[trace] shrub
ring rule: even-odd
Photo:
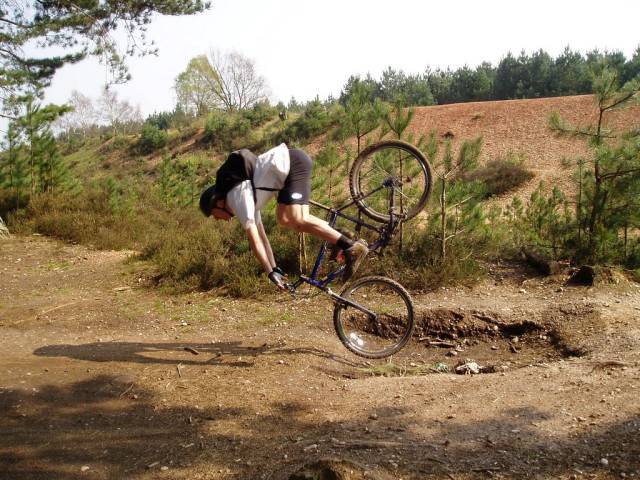
[[[87,142],[86,138],[82,134],[75,132],[69,132],[66,136],[58,138],[58,146],[62,155],[67,156],[77,152],[85,146]]]
[[[143,154],[148,154],[164,147],[167,143],[168,137],[167,132],[150,123],[145,123],[137,145],[139,150]]]
[[[272,291],[273,287],[266,279],[259,264],[250,249],[245,233],[237,223],[214,223],[198,214],[178,224],[174,222],[146,244],[140,257],[153,261],[157,269],[156,279],[159,284],[176,291],[207,290],[215,288],[226,294],[237,297],[253,296],[259,293]],[[276,250],[275,254],[281,264],[286,268],[289,263],[281,254],[284,242],[272,238],[272,243]]]
[[[275,107],[273,107],[267,102],[259,102],[249,109],[242,111],[241,115],[249,121],[251,127],[255,128],[260,126],[272,119],[277,115],[278,111]]]
[[[490,161],[485,166],[477,168],[461,177],[462,180],[469,182],[477,181],[484,185],[487,197],[503,194],[514,190],[531,179],[534,175],[531,171],[527,170],[524,165],[524,158],[511,155],[509,158],[501,158]]]
[[[210,143],[219,142],[223,140],[230,126],[229,117],[218,112],[213,112],[206,119],[204,131],[204,142]]]
[[[102,155],[107,155],[113,152],[118,151],[128,150],[132,145],[131,140],[127,137],[123,135],[119,135],[110,137],[100,146],[99,151]]]
[[[274,143],[279,143],[283,142],[290,143],[294,143],[297,141],[304,141],[325,132],[335,123],[335,119],[329,110],[317,99],[307,105],[302,115],[299,116],[282,131],[277,134],[274,139]]]
[[[148,239],[155,237],[182,212],[170,213],[164,209],[148,187],[136,185],[133,181],[124,181],[108,178],[88,185],[82,192],[74,194],[58,194],[46,193],[34,196],[27,207],[11,214],[8,219],[14,230],[19,233],[39,233],[75,243],[80,243],[102,249],[141,249]]]
[[[246,143],[246,138],[250,131],[251,127],[250,121],[238,114],[229,114],[218,112],[213,112],[206,120],[203,141],[226,151],[230,150],[236,145],[244,146]]]
[[[154,113],[148,116],[144,124],[152,125],[161,130],[167,130],[170,128],[174,114],[173,112],[161,112]]]

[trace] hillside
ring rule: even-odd
[[[524,157],[527,166],[535,175],[524,187],[502,199],[498,199],[498,203],[507,203],[514,194],[527,198],[540,182],[544,180],[548,187],[558,185],[568,192],[572,191],[571,176],[574,169],[562,160],[589,154],[585,138],[559,138],[548,128],[548,117],[553,112],[558,112],[564,120],[574,125],[586,125],[596,121],[597,111],[592,94],[578,96],[519,100],[475,102],[424,107],[416,107],[414,117],[407,131],[417,139],[435,130],[440,138],[451,138],[455,147],[464,140],[483,136],[482,163],[514,153]],[[117,144],[110,140],[102,144],[91,143],[69,157],[72,163],[81,168],[81,175],[93,176],[102,172],[127,174],[142,167],[145,172],[153,174],[167,154],[174,158],[211,158],[214,165],[224,157],[202,143],[203,129],[200,123],[193,126],[193,135],[186,135],[175,132],[166,150],[155,152],[142,158],[132,149],[137,137],[131,136]],[[605,118],[605,124],[614,129],[640,128],[640,106],[634,106],[628,109],[611,112]],[[303,147],[312,155],[317,154],[328,142],[328,134],[322,134]],[[271,121],[269,129],[278,128]],[[355,138],[348,142],[355,148]],[[90,169],[82,159],[89,159]],[[124,161],[128,156],[132,161]]]
[[[570,190],[572,168],[562,166],[564,158],[571,159],[588,153],[587,143],[581,138],[559,138],[548,128],[548,117],[553,112],[557,112],[568,122],[574,125],[586,125],[597,121],[597,111],[592,95],[535,99],[478,102],[422,107],[417,107],[408,131],[417,138],[435,130],[440,138],[451,137],[454,144],[482,135],[484,142],[480,161],[484,162],[513,153],[524,154],[527,166],[536,176],[516,194],[527,198],[542,180],[549,185],[559,185]],[[605,117],[608,126],[615,129],[627,129],[640,126],[640,105],[628,109],[612,112]],[[317,141],[312,144],[314,152],[322,147],[322,141]]]
[[[568,122],[574,125],[586,125],[597,121],[597,112],[592,95],[567,97],[470,103],[418,108],[410,128],[414,134],[419,135],[435,129],[441,136],[451,131],[454,141],[482,136],[484,140],[482,157],[485,161],[506,155],[510,152],[521,153],[526,156],[528,168],[536,175],[518,194],[527,197],[540,181],[553,185],[569,186],[572,169],[561,166],[563,158],[574,158],[588,153],[586,142],[580,138],[558,138],[548,128],[549,113],[557,112]],[[630,109],[613,112],[606,119],[607,124],[613,129],[626,129],[640,126],[640,105]]]

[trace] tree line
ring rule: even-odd
[[[351,76],[343,88],[338,101],[344,105],[348,102],[354,88],[361,84],[367,89],[371,101],[380,100],[390,102],[400,99],[408,106],[414,106],[492,100],[520,99],[585,94],[591,93],[593,78],[607,64],[619,72],[618,82],[622,85],[640,74],[640,46],[628,60],[620,51],[609,52],[591,51],[584,55],[567,47],[561,54],[554,58],[542,49],[530,54],[523,51],[517,57],[510,52],[495,66],[486,61],[474,68],[466,66],[456,69],[430,69],[418,74],[408,74],[390,67],[385,70],[378,80],[370,76]]]

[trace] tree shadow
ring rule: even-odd
[[[191,443],[194,447],[200,440],[200,424],[194,424],[192,419],[197,416],[216,419],[229,415],[238,416],[242,410],[213,408],[203,410],[188,406],[157,408],[149,402],[154,396],[152,392],[122,382],[116,377],[102,375],[65,386],[48,385],[36,391],[14,390],[0,390],[0,470],[2,478],[20,479],[87,478],[81,470],[86,464],[94,476],[105,478],[127,478],[143,473],[153,462],[173,467],[186,466],[196,458],[196,449],[183,447]]]
[[[573,474],[578,470],[606,477],[616,472],[633,472],[640,469],[640,444],[637,440],[640,419],[638,415],[614,423],[564,435],[554,435],[533,425],[552,419],[552,415],[529,407],[504,411],[497,416],[470,422],[433,419],[426,423],[418,413],[400,404],[362,410],[355,405],[333,419],[318,416],[314,404],[300,400],[260,405],[260,412],[246,405],[232,407],[212,406],[201,408],[194,405],[168,405],[152,391],[107,374],[66,385],[47,385],[35,391],[23,389],[0,389],[0,477],[23,480],[62,478],[66,479],[97,478],[155,478],[163,467],[168,467],[167,477],[258,479],[286,479],[301,466],[322,458],[334,457],[364,465],[370,472],[397,478],[482,478],[491,475],[513,478],[556,478]],[[608,458],[608,467],[599,461]]]

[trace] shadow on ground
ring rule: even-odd
[[[162,467],[168,467],[168,478],[189,478],[286,479],[302,465],[324,457],[335,457],[362,465],[375,476],[376,472],[398,478],[474,478],[489,475],[525,478],[555,478],[575,474],[576,470],[605,476],[640,470],[639,415],[602,427],[594,427],[587,433],[574,432],[570,437],[547,436],[531,424],[548,420],[549,415],[532,408],[505,411],[499,417],[468,423],[435,420],[427,424],[402,407],[387,407],[366,411],[335,421],[319,418],[312,405],[301,402],[271,404],[259,413],[248,408],[201,408],[194,405],[169,406],[154,392],[107,375],[102,375],[66,385],[47,385],[34,391],[23,389],[0,389],[0,477],[15,479],[67,479],[96,478],[156,478]],[[608,468],[600,464],[601,458],[608,458]]]
[[[319,349],[310,347],[286,348],[279,345],[246,346],[239,342],[195,343],[190,342],[172,343],[114,342],[96,342],[94,343],[75,345],[71,344],[49,345],[38,348],[33,352],[35,356],[52,357],[61,357],[94,362],[121,362],[146,364],[187,365],[203,366],[208,365],[219,365],[243,367],[248,367],[253,364],[248,361],[229,361],[229,357],[236,357],[250,359],[263,355],[278,355],[276,356],[306,354],[334,361],[340,364],[354,366],[359,364],[344,357]]]

